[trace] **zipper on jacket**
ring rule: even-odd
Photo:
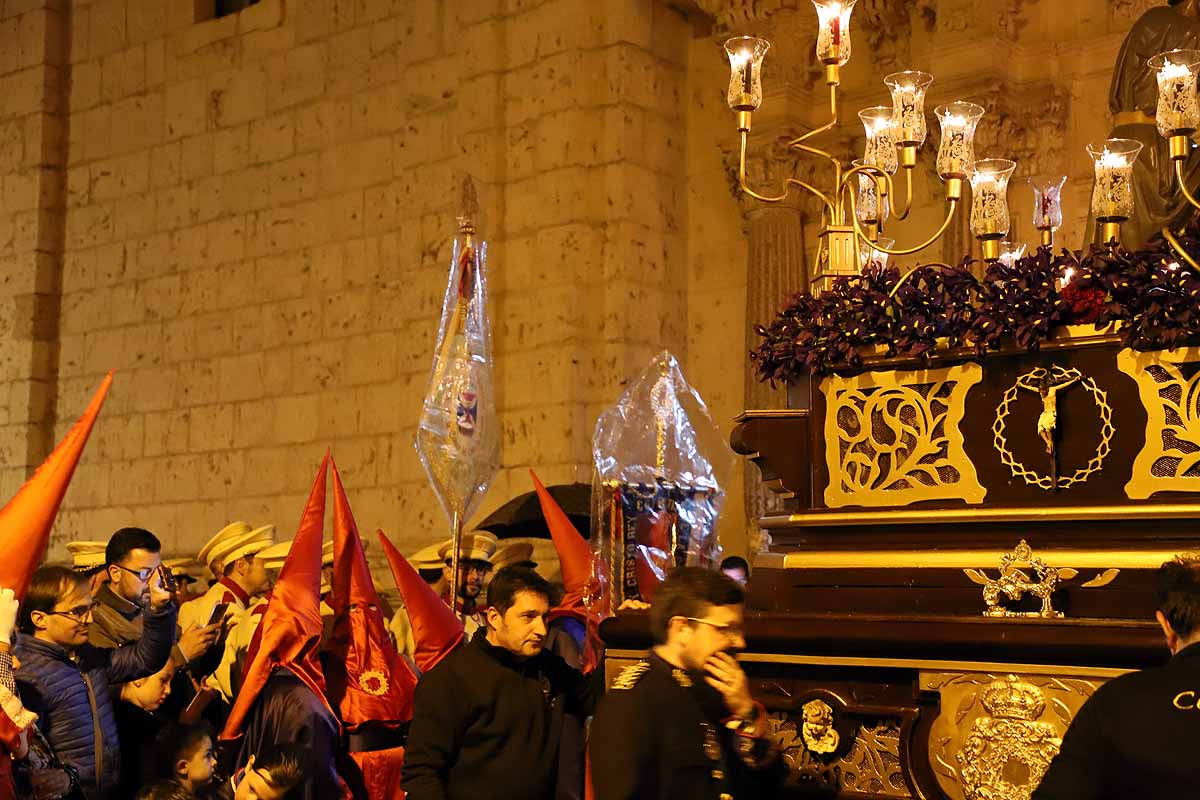
[[[94,751],[97,791],[102,794],[103,790],[103,752],[102,733],[95,696],[92,684],[86,673],[81,668],[80,673],[86,688],[93,721]]]

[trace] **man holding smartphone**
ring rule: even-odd
[[[95,607],[88,635],[89,643],[96,647],[111,648],[135,642],[141,638],[144,624],[144,613],[149,603],[151,580],[161,572],[166,583],[171,580],[169,571],[161,569],[161,545],[155,534],[140,528],[128,527],[115,531],[104,552],[109,581],[95,594]],[[217,624],[190,627],[180,635],[172,656],[179,666],[191,665],[210,650],[222,632],[219,619]],[[195,666],[199,674],[206,674],[216,667],[216,662]]]

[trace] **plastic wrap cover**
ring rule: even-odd
[[[484,496],[499,464],[500,432],[495,409],[491,334],[487,314],[486,265],[486,242],[476,247],[456,240],[441,318],[431,376],[417,431],[415,445],[422,464],[449,520],[466,521]]]
[[[594,477],[592,542],[602,566],[598,571],[599,589],[616,600],[612,608],[625,599],[652,600],[654,588],[673,567],[685,565],[715,566],[721,557],[716,525],[723,499],[721,483],[729,462],[728,450],[701,397],[686,381],[676,359],[667,350],[658,354],[615,404],[600,415],[593,439]]]

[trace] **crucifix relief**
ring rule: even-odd
[[[1057,399],[1058,393],[1080,380],[1081,375],[1076,369],[1068,370],[1053,366],[1050,370],[1038,369],[1022,377],[1017,383],[1020,388],[1038,393],[1042,401],[1043,409],[1037,420],[1037,433],[1045,443],[1047,453],[1049,457],[1051,482],[1053,489],[1058,487],[1058,464],[1056,443],[1057,427]]]

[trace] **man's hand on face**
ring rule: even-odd
[[[149,592],[150,609],[155,612],[161,611],[172,602],[173,596],[163,577],[163,568],[159,566],[150,577],[147,585]]]
[[[189,664],[201,656],[222,636],[224,628],[224,621],[220,620],[213,624],[202,627],[193,625],[183,631],[177,644]]]
[[[719,652],[708,659],[704,666],[707,682],[722,695],[729,710],[735,715],[741,717],[748,717],[754,712],[754,702],[750,693],[748,682],[744,672],[736,660],[726,652]]]

